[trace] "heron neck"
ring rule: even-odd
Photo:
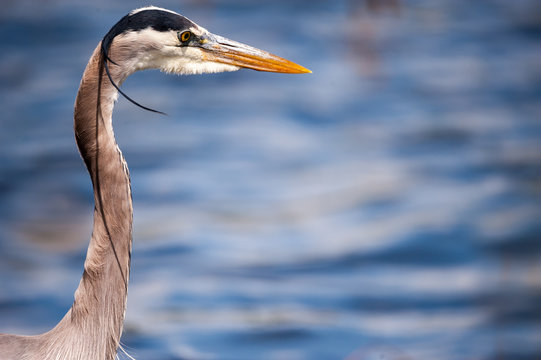
[[[112,114],[117,92],[108,79],[101,63],[100,45],[94,52],[83,75],[75,104],[74,127],[77,145],[89,172],[93,184],[95,208],[93,230],[84,266],[84,271],[71,309],[63,320],[77,324],[80,331],[77,335],[85,337],[85,342],[93,341],[95,358],[106,359],[113,359],[118,348],[125,313],[132,241],[132,203],[129,174],[127,166],[115,140],[112,123]],[[121,83],[124,79],[120,69],[110,69],[115,82]]]

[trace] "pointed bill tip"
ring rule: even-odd
[[[287,61],[291,64],[291,72],[289,73],[296,74],[301,74],[308,73],[312,73],[312,71],[298,64],[291,62]]]

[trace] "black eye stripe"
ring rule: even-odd
[[[151,9],[139,12],[132,15],[129,14],[125,16],[116,23],[103,38],[102,43],[104,50],[108,51],[113,39],[120,34],[130,31],[139,31],[150,27],[155,30],[161,32],[166,32],[172,30],[180,31],[183,29],[188,29],[196,25],[188,19],[180,15],[157,9]]]

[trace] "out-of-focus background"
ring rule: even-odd
[[[123,344],[137,359],[348,359],[541,359],[541,4],[537,1],[396,0],[258,1],[237,0],[169,1],[152,2],[179,12],[213,32],[273,52],[310,68],[314,74],[292,76],[245,71],[214,75],[179,77],[152,71],[135,74],[123,85],[126,92],[143,104],[169,113],[167,117],[148,113],[120,98],[115,114],[116,135],[131,168],[135,213],[132,273]],[[0,331],[32,334],[51,329],[70,306],[80,277],[91,228],[93,207],[90,181],[75,146],[72,131],[72,107],[82,72],[98,40],[129,10],[148,4],[142,1],[3,0],[0,21]]]

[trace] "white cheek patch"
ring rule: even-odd
[[[147,28],[136,32],[128,32],[115,38],[115,50],[112,55],[112,60],[123,64],[126,72],[126,76],[137,71],[148,69],[159,69],[167,73],[184,74],[191,74],[214,73],[239,70],[239,67],[231,65],[218,63],[206,60],[203,51],[197,47],[188,46],[180,47],[175,31],[160,32],[151,28]],[[194,33],[202,31],[199,29],[194,29]]]
[[[239,67],[231,65],[212,62],[205,61],[198,63],[190,63],[181,70],[181,74],[197,74],[210,73],[229,72],[236,71],[240,69]]]
[[[156,67],[162,71],[168,73],[182,74],[183,75],[194,74],[213,73],[235,71],[240,69],[239,67],[231,65],[218,63],[204,60],[203,50],[195,47],[176,47],[167,54],[163,54],[160,58],[155,60]]]
[[[200,60],[192,60],[184,58],[177,59],[168,59],[162,62],[159,69],[164,72],[184,75],[210,73],[229,72],[239,70],[240,68],[236,66]]]

